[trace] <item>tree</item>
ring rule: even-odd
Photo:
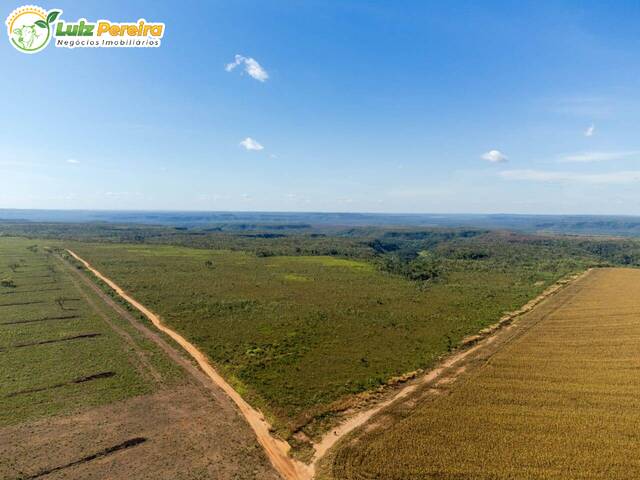
[[[409,279],[417,281],[426,281],[435,279],[440,275],[442,270],[439,263],[435,260],[425,257],[420,257],[410,262],[407,267],[406,275]]]
[[[65,303],[67,299],[65,297],[59,296],[55,298],[55,301],[62,310],[67,310],[65,304]]]

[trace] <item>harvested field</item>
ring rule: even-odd
[[[629,269],[602,269],[594,271],[524,316],[492,345],[467,362],[464,368],[451,374],[450,381],[445,379],[392,406],[338,445],[322,463],[319,479],[505,479],[510,478],[565,479],[640,478],[640,461],[633,452],[637,451],[640,416],[640,357],[637,352],[640,339],[640,271]]]

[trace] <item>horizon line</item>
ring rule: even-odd
[[[312,211],[260,210],[195,210],[151,209],[116,209],[98,208],[94,209],[66,208],[32,208],[0,207],[0,211],[50,212],[94,212],[117,213],[187,213],[208,214],[223,213],[258,214],[287,214],[310,215],[363,215],[396,216],[523,216],[536,216],[559,217],[573,216],[596,217],[626,217],[633,218],[640,217],[640,213],[636,214],[606,213],[517,213],[495,212],[387,212],[361,211]]]

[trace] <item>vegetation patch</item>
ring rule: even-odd
[[[285,280],[295,282],[307,282],[312,281],[312,279],[306,276],[297,274],[285,274],[284,277]]]

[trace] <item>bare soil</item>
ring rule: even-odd
[[[223,406],[199,387],[192,384],[94,409],[70,416],[49,418],[6,428],[0,429],[0,478],[5,479],[110,479],[257,479],[274,480],[278,478],[255,440],[251,431],[241,417]]]

